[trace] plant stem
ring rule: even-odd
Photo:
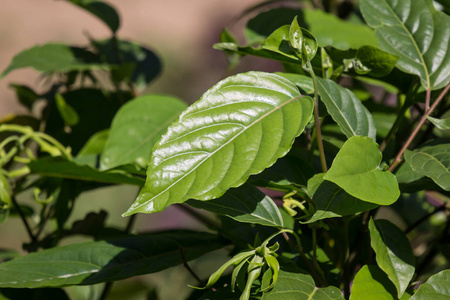
[[[30,226],[25,216],[17,202],[15,196],[13,196],[12,195],[11,200],[15,208],[18,212],[20,216],[30,238],[32,243],[34,243],[37,241],[35,236],[32,231]]]
[[[327,168],[323,144],[321,132],[319,113],[319,109],[318,88],[317,79],[310,62],[309,63],[308,61],[306,70],[308,71],[313,81],[314,87],[314,111],[315,125],[317,137],[317,141],[319,152],[320,159],[322,168],[322,172],[326,173],[327,172]]]
[[[184,254],[183,248],[181,247],[179,247],[180,254],[183,262],[183,265],[192,276],[197,280],[200,285],[201,286],[202,286],[206,285],[204,281],[200,279],[198,275],[191,269],[188,263]]]
[[[411,225],[405,230],[405,234],[407,234],[413,230],[420,225],[420,224],[428,219],[435,214],[446,209],[446,205],[444,204],[440,206],[435,208],[433,211],[425,215],[419,219]]]
[[[312,248],[313,254],[313,262],[314,266],[320,274],[321,278],[325,278],[324,275],[324,274],[319,265],[317,259],[317,230],[314,226],[312,229],[313,249]]]
[[[425,112],[427,112],[430,108],[431,91],[431,90],[429,87],[426,92],[425,108]]]
[[[349,250],[349,239],[348,230],[349,220],[348,218],[344,218],[344,229],[343,227],[344,232],[343,243],[344,243],[343,260],[342,268],[344,297],[347,299],[350,297],[350,286],[351,276],[350,271]]]
[[[392,173],[400,162],[402,156],[406,150],[410,145],[416,136],[427,119],[427,115],[428,117],[434,110],[444,97],[446,94],[450,89],[450,84],[445,88],[434,102],[432,106],[425,112],[417,125],[411,134],[408,139],[395,158],[389,169],[390,173],[391,171]]]

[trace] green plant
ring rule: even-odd
[[[200,100],[188,107],[181,101],[170,96],[146,95],[136,98],[137,90],[146,86],[160,69],[156,55],[141,46],[117,39],[118,17],[112,7],[100,1],[69,1],[95,14],[112,29],[112,38],[101,41],[91,41],[89,48],[76,48],[58,44],[38,46],[18,54],[2,76],[15,68],[32,67],[42,72],[51,83],[47,93],[39,95],[29,87],[13,85],[22,104],[31,108],[40,97],[46,101],[42,119],[19,117],[2,122],[0,190],[2,219],[5,223],[9,214],[20,216],[32,241],[23,247],[31,254],[13,259],[10,252],[2,252],[2,257],[11,259],[0,264],[0,291],[7,300],[10,294],[25,295],[29,288],[41,288],[43,297],[67,297],[60,287],[106,283],[101,298],[106,297],[112,282],[134,276],[156,272],[182,263],[199,282],[189,299],[425,299],[450,297],[449,245],[450,145],[449,141],[450,17],[435,8],[430,0],[409,0],[358,1],[362,19],[351,9],[346,11],[347,22],[328,12],[310,9],[311,4],[335,12],[352,2],[322,1],[301,2],[301,9],[277,8],[260,13],[249,21],[245,30],[247,45],[241,46],[227,29],[215,48],[224,51],[230,63],[229,73],[246,54],[280,61],[285,71],[277,74],[252,71],[225,78],[205,93]],[[66,223],[79,194],[107,184],[130,184],[142,187],[136,200],[124,214],[131,221],[124,230],[108,230],[102,226],[101,215],[89,215],[76,226]],[[174,203],[208,226],[209,232],[173,231],[136,235],[130,234],[136,213],[157,213]],[[205,282],[190,268],[188,261],[224,246],[231,250],[231,258]],[[38,207],[36,211],[17,200],[17,195],[32,188]],[[76,234],[93,236],[92,242],[58,246],[65,237]],[[111,88],[99,87],[98,76],[109,78]],[[104,118],[101,122],[85,109],[102,111]],[[39,222],[32,227],[28,220],[31,215],[40,215]],[[373,97],[374,90],[383,92],[382,98]],[[231,274],[220,277],[232,266]],[[52,230],[44,230],[51,222]]]

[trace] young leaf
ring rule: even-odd
[[[114,8],[108,4],[101,1],[93,0],[67,0],[70,2],[86,10],[96,16],[104,22],[111,30],[114,34],[117,31],[120,25],[120,19],[118,14]]]
[[[79,120],[79,116],[77,112],[68,104],[66,102],[64,98],[61,94],[57,94],[56,93],[55,98],[56,105],[61,116],[64,121],[65,124],[69,126],[74,126],[78,124]]]
[[[277,281],[272,290],[269,291],[263,294],[262,300],[328,300],[344,300],[343,296],[340,290],[335,287],[317,288],[312,277],[309,275],[302,273],[297,273],[281,270],[279,272]]]
[[[355,276],[351,290],[350,300],[394,300],[398,299],[397,294],[395,287],[383,271],[375,265],[364,265],[358,272]]]
[[[174,97],[159,95],[146,95],[135,99],[125,104],[117,113],[113,120],[110,131],[101,160],[101,169],[109,169],[118,166],[130,163],[136,163],[142,167],[146,167],[153,146],[167,128],[179,115],[187,106],[180,100]]]
[[[191,260],[211,251],[221,248],[223,245],[215,235],[202,232],[180,231],[166,232],[144,236],[130,236],[108,240],[96,241],[76,244],[48,249],[11,260],[0,264],[0,287],[28,288],[51,287],[60,287],[72,285],[87,285],[124,279],[134,276],[156,272],[184,263],[179,249],[182,248],[185,259]]]
[[[386,220],[378,220],[374,221],[370,218],[369,225],[371,244],[376,254],[376,261],[379,266],[387,275],[394,284],[397,290],[398,298],[401,298],[414,274],[414,267],[415,259],[409,241],[403,232],[398,227]]]
[[[433,299],[438,300],[444,300],[450,298],[450,288],[449,284],[450,280],[450,270],[446,269],[432,276],[423,284],[419,288],[415,294],[409,300],[429,300],[431,295]]]
[[[325,79],[318,78],[318,83],[319,95],[321,96],[321,100],[325,103],[327,110],[339,126],[344,134],[349,138],[357,135],[371,137],[375,142],[376,130],[372,117],[370,113],[356,96],[349,90],[339,85],[333,81]]]
[[[271,198],[266,195],[253,186],[244,184],[243,186],[233,189],[229,189],[224,195],[219,198],[207,201],[189,200],[187,203],[192,206],[210,211],[217,214],[225,215],[235,220],[240,222],[258,224],[266,226],[283,227],[283,220],[278,208]]]
[[[284,25],[276,30],[266,39],[262,45],[262,49],[270,51],[275,53],[289,58],[294,61],[299,61],[300,59],[296,53],[296,49],[292,48],[291,43],[291,31],[289,25]]]
[[[379,1],[361,0],[360,8],[364,18],[371,27],[375,28],[375,32],[380,48],[399,57],[397,67],[405,72],[419,76],[423,87],[432,90],[441,88],[448,84],[450,80],[450,16],[435,10],[429,0],[385,0]]]
[[[428,116],[427,115],[427,119],[435,125],[438,129],[443,130],[450,130],[450,118],[442,119],[435,118]]]
[[[450,191],[450,143],[443,143],[445,144],[440,144],[425,146],[412,151],[406,150],[404,156],[406,161],[412,168],[414,172],[420,175],[429,177],[437,184],[446,191]]]
[[[332,182],[336,184],[349,194],[363,201],[369,202],[381,205],[389,205],[395,202],[398,198],[400,193],[395,175],[387,171],[383,171],[379,166],[382,159],[382,155],[378,148],[377,144],[367,137],[356,136],[348,139],[340,150],[335,158],[331,167],[328,172],[324,175],[324,179]]]
[[[184,202],[188,199],[209,200],[222,196],[228,188],[241,186],[250,175],[260,173],[289,151],[295,137],[301,134],[312,115],[313,102],[311,98],[301,96],[295,86],[287,80],[277,75],[259,72],[250,72],[230,77],[220,82],[203,95],[201,99],[185,111],[176,122],[169,127],[168,131],[155,146],[148,166],[146,183],[135,202],[124,215],[125,216],[139,212],[150,213],[160,211],[171,204]]]

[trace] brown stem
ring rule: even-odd
[[[425,112],[417,125],[414,130],[411,134],[408,139],[395,158],[389,169],[390,172],[393,172],[397,166],[401,161],[402,156],[406,150],[410,145],[416,136],[427,119],[427,115],[428,117],[434,110],[444,97],[450,89],[450,84],[445,88],[434,102],[432,106],[427,110]]]

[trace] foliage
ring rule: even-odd
[[[267,1],[248,10],[244,14],[259,11],[245,26],[246,44],[240,45],[230,31],[224,30],[214,48],[223,51],[230,63],[228,73],[247,55],[278,61],[285,72],[271,73],[251,71],[223,78],[189,108],[182,100],[166,95],[141,95],[142,91],[160,73],[161,65],[157,56],[144,46],[117,38],[120,17],[110,4],[92,0],[67,0],[102,20],[111,30],[111,36],[103,40],[91,40],[86,48],[50,43],[22,51],[14,57],[1,76],[20,68],[33,67],[51,82],[40,95],[28,86],[12,84],[19,101],[31,114],[4,119],[0,124],[0,223],[8,224],[12,218],[20,218],[32,242],[23,244],[24,257],[13,251],[0,250],[0,293],[1,299],[67,297],[66,286],[104,284],[102,299],[108,295],[112,282],[144,274],[153,273],[182,264],[199,283],[188,299],[412,299],[449,298],[450,255],[450,144],[449,140],[450,20],[445,2],[439,11],[430,0],[367,1],[300,1],[297,8],[287,7],[266,8],[277,1]],[[68,220],[81,193],[121,183],[142,188],[135,201],[123,215],[129,219],[127,227],[121,230],[104,226],[105,215],[92,213],[72,224]],[[180,207],[206,225],[208,232],[184,230],[133,234],[131,229],[137,213],[153,214],[173,205]],[[217,249],[227,249],[231,258],[207,279],[198,277],[187,262]],[[60,245],[73,235],[89,236],[92,241]],[[31,115],[39,99],[44,103],[40,119]],[[34,205],[19,194],[30,191]]]

